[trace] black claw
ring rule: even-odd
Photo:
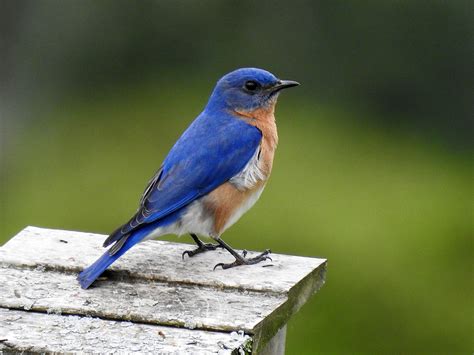
[[[223,263],[219,263],[214,266],[213,271],[218,267],[220,266],[221,267],[224,269],[224,265],[226,264]]]
[[[271,251],[268,249],[262,253],[252,258],[245,258],[248,252],[245,250],[241,253],[245,256],[241,258],[237,253],[236,255],[240,257],[237,257],[236,257],[235,261],[231,263],[219,263],[215,265],[213,270],[214,270],[218,267],[222,267],[222,269],[227,269],[238,266],[243,265],[252,265],[267,260],[274,261],[268,255]]]
[[[182,259],[184,260],[185,255],[188,255],[188,257],[192,257],[198,254],[211,250],[215,250],[218,248],[222,248],[222,246],[217,244],[206,243],[202,243],[202,244],[198,246],[199,247],[193,250],[187,250],[182,253]]]
[[[227,263],[229,264],[223,263],[219,263],[215,265],[213,271],[218,267],[222,267],[223,270],[231,268],[237,266],[246,264],[244,262],[244,264],[237,262],[237,260],[232,263]]]

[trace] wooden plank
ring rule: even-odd
[[[231,333],[215,332],[157,326],[120,321],[110,321],[97,318],[76,316],[63,316],[59,315],[10,310],[0,308],[0,352],[69,353],[75,352],[94,353],[133,353],[200,354],[207,354],[212,353],[225,354],[238,353],[239,348],[250,347],[250,337],[238,332]]]
[[[182,283],[201,284],[210,286],[270,292],[284,293],[288,292],[304,278],[326,263],[324,259],[272,254],[273,261],[255,265],[241,267],[225,270],[217,269],[213,271],[214,265],[219,262],[232,262],[233,258],[227,251],[218,250],[202,254],[192,258],[181,259],[182,252],[194,247],[187,244],[158,241],[146,241],[136,246],[112,265],[110,269],[118,273],[125,273],[127,278],[137,278]],[[94,262],[104,251],[101,245],[106,236],[97,234],[48,229],[33,227],[27,227],[0,249],[0,263],[36,267],[41,265],[62,270],[77,272]]]
[[[272,254],[273,261],[261,265],[245,266],[228,270],[211,270],[216,262],[232,262],[232,257],[225,251],[218,250],[181,260],[182,252],[194,246],[158,241],[148,241],[140,244],[116,262],[108,273],[109,280],[99,281],[96,286],[88,290],[82,290],[75,279],[77,272],[94,261],[105,251],[101,247],[104,235],[27,227],[0,249],[0,307],[44,312],[95,316],[112,320],[123,319],[135,322],[229,332],[241,330],[253,337],[253,350],[259,352],[285,324],[289,319],[324,283],[327,260],[321,259]]]
[[[201,329],[208,329],[224,331],[242,330],[249,334],[275,310],[288,300],[284,295],[268,295],[258,292],[209,288],[193,285],[184,285],[151,281],[139,282],[99,282],[99,286],[85,291],[78,286],[74,274],[39,270],[3,268],[0,271],[0,307],[54,313],[87,315],[110,319],[127,320],[137,322]]]

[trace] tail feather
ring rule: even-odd
[[[87,289],[104,271],[122,254],[118,253],[111,255],[107,250],[99,259],[80,273],[77,278],[82,288]]]
[[[120,226],[120,227],[115,230],[115,231],[111,233],[103,243],[103,247],[107,247],[112,244],[118,240],[126,234],[122,232],[122,228],[125,226]]]
[[[87,289],[105,270],[121,256],[133,246],[143,240],[145,236],[149,234],[151,228],[144,228],[128,236],[119,248],[113,248],[116,246],[114,245],[108,250],[96,261],[91,265],[83,270],[78,276],[77,279],[83,289]],[[117,243],[121,241],[119,240]]]
[[[138,243],[144,240],[147,236],[158,228],[176,222],[183,210],[178,210],[151,224],[144,225],[137,229],[126,234],[119,236],[118,232],[120,229],[113,233],[107,239],[105,244],[108,245],[113,244],[99,259],[80,273],[77,278],[82,288],[87,289],[106,269],[133,246]]]

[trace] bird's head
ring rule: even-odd
[[[287,88],[299,85],[299,83],[291,80],[280,80],[271,73],[262,69],[252,68],[242,68],[231,72],[222,77],[218,82],[209,100],[208,107],[215,108],[225,108],[237,111],[243,111],[250,112],[257,109],[274,105],[281,90]]]

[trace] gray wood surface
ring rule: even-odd
[[[205,288],[201,286],[150,282],[103,282],[94,289],[85,290],[79,289],[74,274],[66,274],[53,271],[46,272],[39,270],[0,268],[0,306],[14,309],[24,309],[43,312],[56,311],[66,314],[79,314],[119,320],[123,319],[137,322],[223,331],[230,331],[240,329],[251,333],[261,322],[286,301],[284,295],[269,295],[252,291]]]
[[[181,260],[181,252],[194,247],[189,245],[159,241],[148,241],[136,246],[113,265],[105,278],[87,290],[82,290],[75,279],[77,272],[97,259],[105,251],[101,246],[105,236],[95,234],[27,227],[0,249],[0,308],[16,310],[28,315],[34,314],[35,320],[55,314],[64,318],[66,314],[100,318],[102,322],[117,321],[129,321],[135,324],[165,327],[178,332],[194,332],[201,330],[205,333],[229,336],[240,330],[252,337],[253,349],[257,352],[264,348],[289,319],[324,283],[326,260],[321,259],[272,254],[273,261],[251,266],[244,266],[228,270],[212,269],[217,262],[232,262],[232,257],[226,251],[218,250]],[[214,351],[229,350],[217,345],[218,341]],[[117,327],[116,322],[111,322],[109,327]],[[0,327],[4,324],[0,313]],[[204,352],[211,352],[207,346]],[[184,344],[176,341],[177,346]]]
[[[41,353],[46,352],[64,353],[68,352],[105,353],[131,353],[135,352],[155,354],[159,353],[184,354],[207,354],[211,353],[226,354],[231,354],[233,349],[243,348],[250,337],[243,334],[193,330],[116,321],[103,320],[98,318],[49,314],[10,310],[0,308],[0,351],[25,352]]]

